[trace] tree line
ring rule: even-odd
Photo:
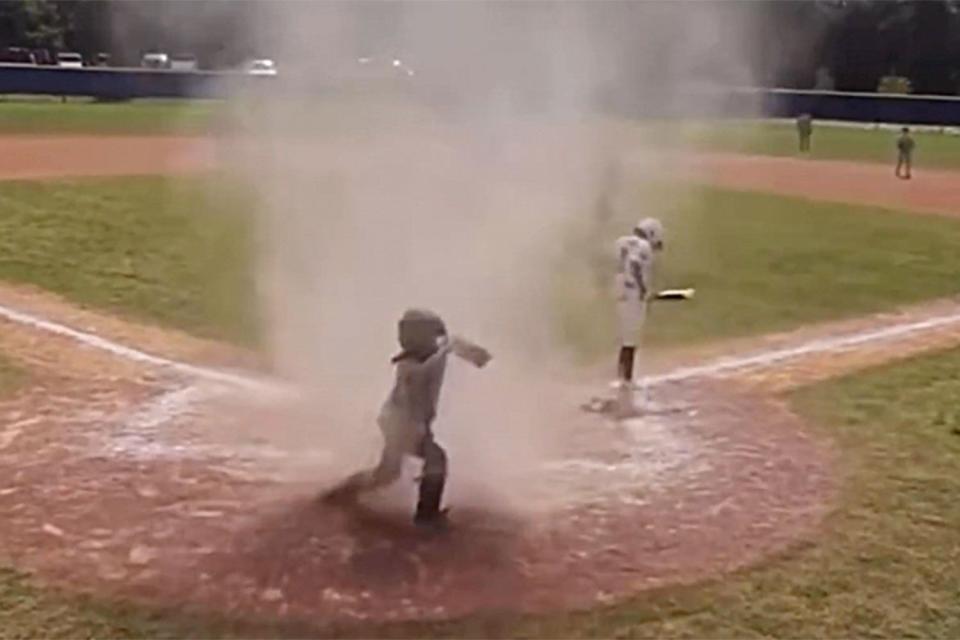
[[[725,2],[752,24],[750,71],[756,85],[809,89],[820,87],[846,91],[875,91],[886,76],[906,77],[913,93],[954,95],[960,92],[960,0],[769,0]],[[113,65],[136,65],[144,51],[157,50],[195,54],[206,69],[230,66],[256,54],[274,58],[269,51],[256,51],[257,31],[264,25],[263,12],[271,5],[289,0],[0,0],[0,47],[21,47],[59,51],[77,51],[92,59],[99,51],[110,54]],[[357,33],[371,41],[357,47],[375,50],[402,28],[402,4],[385,2],[357,2],[344,5],[355,16]],[[628,23],[633,1],[620,2]],[[617,2],[602,2],[603,10],[616,12]]]
[[[0,48],[17,47],[39,52],[77,52],[92,61],[98,53],[107,53],[113,66],[137,66],[144,52],[189,53],[196,55],[205,68],[218,68],[237,64],[256,53],[249,37],[249,30],[257,3],[241,1],[199,0],[180,2],[156,0],[1,0],[0,5]]]

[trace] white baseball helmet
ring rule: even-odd
[[[637,223],[634,229],[636,234],[646,239],[655,250],[662,250],[664,242],[664,233],[663,226],[659,220],[647,217],[641,220]]]

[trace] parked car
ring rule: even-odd
[[[151,69],[168,69],[170,66],[170,60],[168,54],[160,52],[148,52],[143,55],[141,61],[141,67]]]
[[[56,56],[48,49],[41,48],[39,49],[33,49],[32,53],[37,65],[57,66],[57,61]]]
[[[30,50],[18,47],[8,47],[0,51],[0,63],[24,64],[28,64],[32,65],[37,63],[35,56]]]
[[[277,76],[277,67],[273,60],[269,59],[255,59],[248,62],[244,68],[247,73],[251,75],[272,76]]]
[[[105,67],[110,66],[110,61],[111,57],[109,53],[103,52],[96,53],[94,65],[100,67]]]
[[[169,68],[178,71],[195,71],[198,67],[198,61],[195,55],[191,54],[174,54],[170,59]]]
[[[57,54],[57,66],[63,68],[83,68],[84,64],[81,54],[74,52],[62,52]]]

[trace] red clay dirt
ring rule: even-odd
[[[960,342],[955,327],[936,332],[936,339],[907,338],[896,343],[850,350],[841,358],[812,357],[713,380],[690,381],[659,389],[657,400],[677,410],[621,424],[577,411],[583,389],[558,394],[554,401],[566,409],[564,455],[537,471],[542,482],[569,499],[534,517],[454,506],[452,531],[437,537],[417,533],[409,524],[408,502],[377,501],[351,510],[322,507],[312,499],[315,488],[278,479],[256,441],[241,449],[214,439],[212,433],[293,420],[293,414],[269,405],[253,410],[239,402],[231,412],[205,394],[229,397],[163,370],[119,360],[21,325],[0,320],[3,352],[29,368],[31,385],[0,403],[0,554],[17,566],[33,570],[40,580],[115,597],[231,613],[329,620],[383,620],[450,617],[480,611],[542,611],[588,607],[661,585],[693,581],[748,564],[814,533],[833,496],[830,444],[813,439],[773,393],[901,354]],[[703,160],[716,184],[809,197],[951,213],[960,201],[950,175],[919,171],[913,183],[895,181],[885,166],[712,156]],[[0,175],[8,179],[192,171],[216,166],[213,148],[191,139],[133,138],[7,138],[0,141],[7,153],[0,163]],[[184,337],[120,323],[29,292],[8,291],[1,301],[173,357],[220,362],[218,351]],[[864,329],[885,321],[875,318],[859,321]],[[784,336],[776,345],[789,344],[798,336]],[[451,479],[451,500],[456,496],[456,476]],[[940,311],[917,309],[917,317]]]
[[[821,200],[950,215],[960,214],[960,183],[957,172],[916,168],[913,179],[908,181],[895,179],[891,166],[869,163],[715,153],[697,154],[692,164],[701,181],[727,188],[757,191]],[[40,136],[0,136],[0,180],[21,179],[53,179],[67,177],[183,173],[217,168],[222,151],[215,139],[196,137],[123,136],[104,137],[84,136],[47,137]]]
[[[163,374],[116,377],[116,371],[70,375],[65,365],[83,358],[82,350],[63,362],[34,369],[35,385],[0,404],[5,429],[0,432],[0,555],[52,583],[138,601],[242,615],[267,615],[310,619],[391,620],[458,616],[480,611],[551,611],[608,602],[645,588],[700,579],[747,564],[815,531],[832,491],[829,448],[808,437],[796,417],[764,398],[725,393],[701,384],[672,388],[659,397],[682,408],[678,413],[620,425],[579,413],[572,402],[561,438],[570,444],[565,455],[531,475],[565,499],[549,510],[529,517],[484,508],[455,508],[453,529],[438,536],[411,527],[408,501],[383,500],[354,508],[321,507],[313,498],[319,487],[278,481],[263,461],[241,449],[205,441],[214,430],[232,430],[224,422],[256,421],[273,429],[292,415],[266,406],[256,411],[242,404],[198,402],[179,415],[165,401],[189,383]],[[457,490],[455,458],[451,495]],[[4,331],[33,331],[5,325]]]
[[[192,137],[123,136],[107,137],[83,136],[50,136],[0,136],[0,179],[5,180],[155,174],[182,173],[211,169],[217,167],[216,146],[210,139]]]
[[[911,180],[897,179],[893,174],[893,167],[871,163],[728,154],[703,154],[698,156],[695,165],[704,172],[704,179],[709,183],[721,187],[808,198],[816,200],[875,206],[891,209],[960,216],[960,172],[917,168]]]

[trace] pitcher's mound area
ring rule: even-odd
[[[323,473],[332,452],[283,453],[263,444],[218,444],[208,434],[253,420],[269,429],[296,417],[277,405],[241,406],[235,397],[211,398],[207,389],[148,378],[122,385],[94,380],[40,386],[0,406],[0,412],[30,421],[0,444],[0,552],[47,581],[115,597],[245,616],[370,620],[453,617],[480,611],[530,612],[587,607],[662,585],[695,580],[749,563],[811,532],[819,522],[831,490],[827,451],[806,436],[797,420],[773,400],[693,384],[660,390],[657,401],[680,409],[618,423],[571,408],[561,437],[567,453],[532,469],[521,494],[547,496],[525,510],[522,499],[508,511],[465,501],[456,473],[464,454],[451,452],[451,528],[442,534],[419,531],[410,522],[413,488],[408,478],[391,490],[347,509],[317,503],[322,484],[284,481],[271,471],[276,461]]]

